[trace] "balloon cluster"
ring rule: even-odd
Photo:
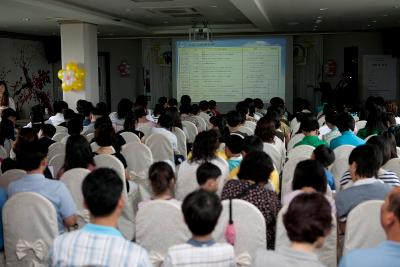
[[[84,86],[85,71],[83,68],[79,68],[77,63],[73,62],[70,62],[66,64],[65,69],[62,69],[58,71],[58,77],[62,82],[62,87],[63,91],[78,90],[82,90]]]

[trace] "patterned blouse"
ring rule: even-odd
[[[256,206],[261,212],[265,218],[267,230],[267,249],[274,249],[275,238],[276,228],[276,224],[278,213],[281,207],[281,204],[277,195],[275,192],[268,190],[259,186],[250,189],[241,199],[249,202]],[[222,200],[233,198],[235,198],[242,193],[243,190],[251,186],[252,184],[251,182],[244,180],[229,180],[225,185],[222,192]]]

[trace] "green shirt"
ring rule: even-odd
[[[363,139],[364,139],[369,136],[372,135],[378,135],[382,132],[378,129],[370,129],[365,128],[358,130],[357,135],[359,137]]]
[[[301,145],[309,145],[315,147],[315,148],[321,145],[325,145],[328,146],[327,142],[326,142],[322,140],[317,136],[309,135],[311,136],[306,136],[298,143],[293,147],[295,147]]]

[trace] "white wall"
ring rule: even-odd
[[[141,54],[142,46],[140,40],[116,40],[98,39],[98,52],[106,52],[110,53],[110,72],[111,106],[111,110],[116,110],[118,103],[121,98],[128,98],[134,101],[137,95],[142,94],[143,90],[142,63],[142,58]],[[121,77],[117,67],[123,60],[127,61],[130,67],[130,73],[129,77]]]

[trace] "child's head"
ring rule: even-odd
[[[243,148],[242,152],[244,156],[249,153],[255,151],[263,151],[263,142],[259,137],[255,136],[246,136],[243,140]]]
[[[219,197],[214,193],[200,189],[187,195],[182,204],[182,211],[184,216],[185,222],[190,230],[194,236],[206,236],[212,233],[217,223],[222,210],[222,206]]]
[[[332,149],[324,145],[321,145],[316,148],[315,148],[311,157],[313,160],[317,160],[319,162],[326,168],[327,168],[333,163],[335,159],[335,155]]]
[[[199,166],[196,172],[196,175],[197,181],[201,188],[207,191],[214,192],[218,191],[218,180],[217,182],[218,177],[222,174],[220,169],[215,165],[209,162],[205,162]]]
[[[42,136],[49,138],[51,138],[55,135],[56,131],[56,128],[51,124],[43,124],[41,128],[42,132]]]
[[[319,134],[319,127],[320,127],[318,122],[316,119],[312,119],[310,120],[305,120],[301,122],[301,126],[303,133],[307,136],[311,135],[318,136]]]
[[[149,178],[152,190],[154,195],[157,196],[168,192],[173,193],[175,185],[175,181],[176,179],[173,171],[171,166],[168,163],[164,162],[155,162],[150,166],[149,171]]]
[[[225,143],[225,152],[228,158],[232,157],[236,157],[240,155],[243,149],[243,138],[237,135],[230,135],[226,138]]]

